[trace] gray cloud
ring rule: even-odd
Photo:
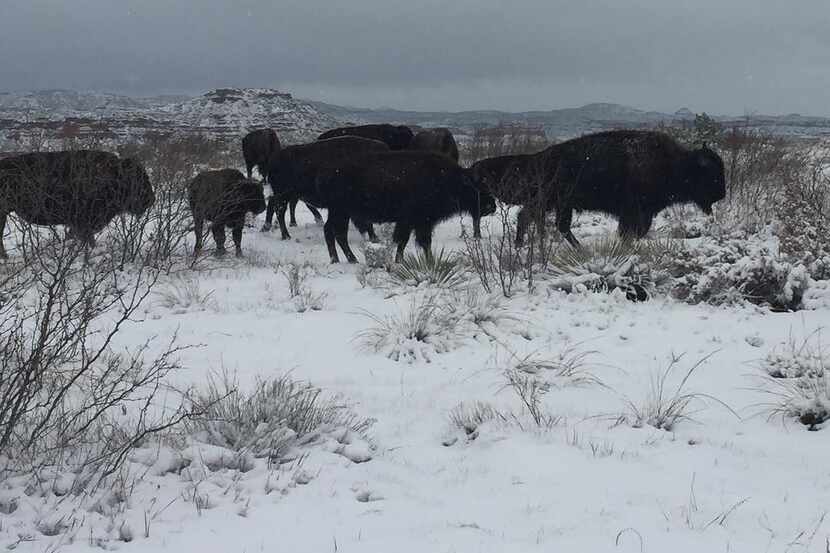
[[[747,112],[830,114],[825,100],[830,86],[830,4],[823,0],[800,0],[796,4],[763,0],[697,0],[693,2],[650,0],[541,1],[504,2],[500,0],[356,0],[341,3],[328,0],[183,0],[175,2],[156,0],[4,0],[0,13],[0,86],[6,89],[53,88],[99,89],[133,93],[198,92],[217,86],[276,86],[299,95],[361,106],[390,106],[413,109],[546,109],[579,105],[594,101],[613,101],[645,108],[673,110],[682,106],[719,113]]]

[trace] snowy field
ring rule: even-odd
[[[200,269],[161,283],[146,305],[146,318],[118,335],[119,346],[137,346],[155,335],[163,339],[178,331],[179,343],[201,346],[182,352],[183,369],[169,383],[179,387],[204,384],[211,375],[230,374],[247,391],[259,381],[287,374],[341,397],[357,416],[376,420],[365,433],[335,429],[307,446],[296,460],[277,467],[258,459],[240,471],[222,462],[223,451],[194,442],[182,450],[152,444],[132,454],[122,484],[108,491],[114,498],[76,503],[60,493],[25,493],[32,480],[9,480],[0,491],[0,540],[5,548],[23,551],[89,550],[215,552],[602,552],[825,552],[830,529],[824,515],[830,507],[830,445],[825,430],[810,432],[795,419],[770,418],[760,380],[762,359],[830,323],[830,310],[822,307],[788,314],[758,307],[692,306],[663,296],[635,304],[619,293],[562,293],[540,282],[531,294],[521,288],[511,299],[483,294],[474,275],[454,290],[392,284],[380,270],[361,276],[362,265],[329,265],[321,230],[301,203],[292,241],[280,241],[278,231],[259,233],[260,220],[244,234],[245,259],[208,259]],[[371,317],[401,316],[428,298],[437,305],[466,305],[470,312],[423,341],[409,339],[368,348],[360,333],[377,325]],[[655,384],[676,359],[663,387],[663,399],[690,393],[684,416],[666,431],[647,421]],[[282,271],[292,262],[306,265],[305,296],[315,307],[301,312]],[[463,251],[458,219],[438,226],[433,248]],[[540,392],[536,421],[505,375],[517,376]],[[452,421],[476,409],[484,420],[464,430]],[[362,261],[361,237],[350,228],[351,244]]]

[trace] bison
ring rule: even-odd
[[[313,197],[315,205],[328,208],[328,217],[324,227],[325,238],[332,264],[339,261],[335,245],[335,239],[351,264],[357,261],[347,241],[348,219],[359,219],[378,222],[396,222],[393,237],[397,244],[396,261],[400,262],[411,233],[415,231],[416,239],[427,255],[431,255],[432,230],[440,222],[456,214],[467,212],[475,217],[492,213],[495,209],[495,201],[471,176],[470,172],[443,155],[431,152],[413,151],[397,151],[370,154],[337,170],[326,173],[307,189],[299,192],[304,197]]]
[[[263,230],[270,229],[275,207],[279,206],[278,221],[283,239],[290,239],[285,223],[286,201],[295,202],[301,198],[308,203],[319,207],[313,193],[314,183],[324,172],[332,170],[345,163],[370,153],[389,151],[388,146],[380,141],[351,136],[344,136],[284,148],[271,161],[269,172],[269,183],[273,183],[275,196],[269,198],[265,224]],[[357,219],[353,219],[354,226],[363,234],[368,234],[371,241],[377,240],[371,223]],[[305,195],[301,195],[297,191],[303,191]]]
[[[706,146],[688,150],[666,134],[654,131],[618,130],[590,134],[552,146],[535,155],[541,156],[550,187],[546,206],[556,208],[557,228],[574,247],[580,246],[570,229],[574,209],[604,212],[619,219],[619,233],[624,239],[645,237],[655,217],[661,210],[678,203],[695,203],[705,214],[711,214],[713,204],[725,197],[725,179],[723,162],[719,155]]]
[[[352,126],[334,129],[327,131],[318,136],[317,140],[324,140],[344,136],[356,136],[369,139],[378,140],[386,144],[390,150],[400,150],[407,149],[410,145],[413,139],[414,134],[410,128],[406,126],[396,126],[389,124],[370,124],[366,125]]]
[[[242,140],[242,148],[248,179],[252,179],[252,170],[255,166],[266,183],[267,181],[268,165],[269,159],[280,151],[281,145],[276,133],[273,129],[266,128],[249,132]],[[298,201],[294,200],[289,204],[290,220],[290,226],[297,226],[295,211]],[[317,222],[322,222],[322,216],[313,206],[307,206]]]
[[[8,214],[14,212],[26,222],[36,225],[66,225],[71,234],[89,246],[95,246],[95,237],[116,215],[126,212],[140,217],[154,204],[155,197],[148,175],[140,163],[130,158],[121,159],[113,153],[95,150],[78,150],[76,151],[41,152],[18,155],[0,160],[0,258],[7,258],[2,239]]]
[[[237,257],[242,257],[241,242],[245,216],[249,212],[256,216],[266,209],[262,185],[246,178],[241,172],[234,168],[200,172],[188,185],[188,201],[193,216],[196,239],[194,254],[198,256],[203,246],[203,225],[205,220],[211,221],[211,229],[216,245],[215,256],[225,255],[225,227],[231,227]]]
[[[457,144],[451,132],[446,128],[433,128],[420,131],[415,134],[410,144],[409,149],[416,150],[432,151],[446,155],[458,163],[459,157],[459,153]]]

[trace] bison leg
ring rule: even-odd
[[[200,217],[194,217],[194,225],[195,239],[196,241],[194,251],[194,255],[197,256],[201,253],[203,246],[203,236],[204,238],[203,226],[204,220]]]
[[[653,217],[650,213],[642,212],[637,209],[633,216],[624,216],[620,218],[618,229],[618,233],[623,240],[627,240],[641,239],[646,236],[652,225]]]
[[[0,213],[0,259],[8,259],[7,253],[4,247],[3,238],[5,230],[7,219],[7,213]]]
[[[379,241],[374,231],[372,224],[361,220],[351,219],[355,227],[362,235],[364,234],[368,235],[370,242],[376,243]]]
[[[283,240],[287,240],[291,238],[285,223],[285,214],[288,207],[289,202],[285,200],[280,200],[277,210],[277,216],[282,238]]]
[[[315,220],[316,225],[317,224],[322,224],[323,220],[322,216],[318,210],[313,206],[306,203],[306,206],[312,214]]]
[[[326,243],[330,256],[331,263],[339,263],[339,258],[336,250],[335,239],[335,227],[336,215],[334,215],[330,209],[328,218],[324,225],[324,235]]]
[[[427,223],[423,223],[415,228],[415,233],[416,241],[423,250],[425,255],[428,259],[432,259],[431,243],[432,239],[432,233],[433,229],[431,224]]]
[[[225,248],[224,246],[226,238],[224,224],[214,222],[211,227],[211,229],[216,245],[215,256],[223,256],[225,253]]]
[[[243,257],[241,246],[244,222],[244,216],[242,219],[234,223],[232,227],[232,237],[235,247],[235,253],[236,257]]]
[[[404,251],[409,240],[412,229],[411,225],[401,222],[397,222],[394,228],[393,235],[393,240],[397,245],[397,249],[395,258],[395,262],[399,263],[403,261]]]
[[[272,223],[275,209],[276,205],[276,201],[273,195],[267,199],[265,221],[261,229],[264,232],[269,231],[272,227]]]
[[[477,239],[481,239],[481,234],[480,225],[481,217],[479,216],[474,216],[473,219],[473,237]]]
[[[562,208],[557,208],[557,227],[559,231],[568,242],[575,248],[580,249],[581,245],[577,239],[576,239],[571,230],[571,226],[573,217],[573,208],[564,207]]]
[[[519,212],[517,218],[515,245],[520,248],[523,245],[530,217],[527,207],[522,207]]]
[[[349,217],[338,214],[334,221],[334,231],[336,240],[347,259],[350,263],[357,263],[357,259],[350,247],[348,243],[348,227]],[[331,215],[329,218],[331,222]]]
[[[289,202],[290,214],[290,219],[289,226],[296,227],[297,225],[295,213],[297,204],[299,199],[295,198]]]

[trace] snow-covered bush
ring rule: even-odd
[[[374,269],[388,269],[392,264],[394,249],[389,244],[368,242],[364,244],[363,251],[366,267]]]
[[[399,283],[417,286],[423,283],[450,288],[458,287],[467,280],[466,276],[467,270],[456,255],[446,253],[443,249],[438,254],[428,256],[423,251],[415,255],[407,254],[401,262],[392,266],[390,270],[390,276]]]
[[[773,252],[768,245],[751,240],[734,238],[713,238],[693,247],[680,250],[672,261],[671,273],[675,278],[672,294],[677,298],[693,304],[704,302],[717,305],[739,303],[744,301],[768,305],[775,309],[801,309],[803,295],[809,286],[809,276],[805,267],[799,264],[795,265]]]
[[[629,299],[643,301],[668,282],[669,275],[665,267],[666,260],[671,258],[679,248],[678,244],[673,240],[635,241],[624,241],[614,238],[604,238],[584,245],[578,249],[565,245],[558,250],[550,257],[550,272],[553,276],[550,286],[570,292],[595,291],[609,292],[618,289],[622,290]]]
[[[219,381],[211,378],[207,388],[194,394],[192,400],[200,414],[188,421],[188,431],[200,442],[236,451],[248,451],[255,457],[265,457],[278,461],[300,445],[313,442],[321,433],[341,429],[362,434],[372,425],[372,420],[358,417],[337,397],[325,397],[321,390],[309,384],[297,382],[285,376],[266,381],[258,381],[250,394],[242,393],[227,376]]]
[[[448,308],[446,303],[439,300],[438,294],[424,294],[412,296],[409,308],[390,315],[380,316],[364,311],[360,313],[372,320],[374,325],[358,333],[356,338],[363,347],[373,352],[385,352],[387,357],[396,361],[405,360],[412,362],[419,360],[430,361],[431,353],[441,353],[449,351],[459,335],[458,316],[454,310]]]
[[[830,418],[830,361],[821,342],[819,331],[815,331],[799,342],[792,337],[785,343],[769,352],[759,365],[763,373],[761,389],[775,399],[765,406],[770,415],[780,415],[787,418],[794,418],[812,430]]]

